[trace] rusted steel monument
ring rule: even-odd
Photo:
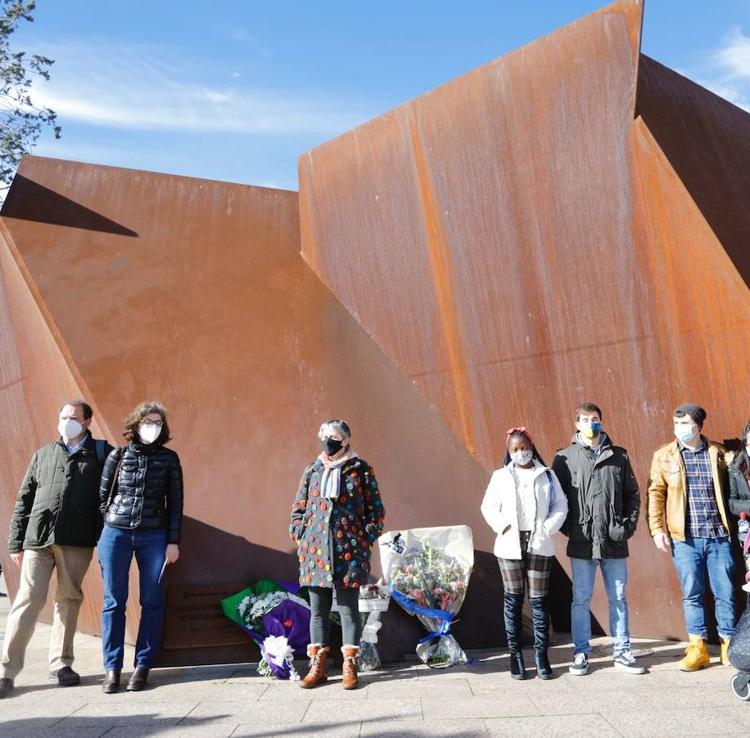
[[[750,320],[750,177],[750,115],[640,53],[642,3],[622,0],[444,85],[300,157],[300,194],[33,157],[23,161],[0,218],[0,413],[12,429],[0,447],[0,530],[5,531],[16,490],[32,450],[54,438],[56,405],[71,394],[87,397],[94,405],[97,434],[118,443],[121,417],[141,399],[157,397],[167,404],[186,478],[186,520],[182,559],[169,573],[164,663],[252,659],[254,648],[217,613],[216,599],[264,576],[292,579],[297,568],[287,531],[288,511],[301,468],[315,455],[318,422],[336,415],[351,421],[356,449],[376,467],[387,508],[386,528],[465,523],[473,528],[478,561],[456,634],[466,648],[501,644],[500,580],[479,506],[490,471],[501,462],[505,428],[523,421],[546,459],[573,434],[573,409],[583,399],[601,404],[612,439],[629,449],[644,496],[651,452],[670,437],[672,407],[689,399],[708,408],[707,434],[718,441],[734,437],[750,415],[739,390],[750,385],[749,353],[738,336]],[[670,560],[657,552],[642,524],[631,547],[629,599],[633,635],[684,637],[679,591]],[[381,650],[390,659],[409,651],[421,630],[397,610],[387,615]],[[95,564],[88,573],[81,628],[98,633],[102,588]],[[561,554],[552,593],[558,629],[569,628],[567,559]],[[2,544],[0,552],[12,591],[17,575]],[[593,611],[606,624],[606,603],[601,592]]]

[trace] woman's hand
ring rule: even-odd
[[[172,564],[176,562],[179,558],[179,544],[168,544],[166,548],[165,555],[166,560],[168,564]]]

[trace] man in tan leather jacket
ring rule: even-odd
[[[694,671],[709,665],[710,659],[706,643],[707,631],[704,609],[707,577],[714,597],[716,621],[722,641],[721,662],[728,665],[727,648],[735,629],[734,588],[734,565],[731,548],[729,515],[726,500],[727,478],[726,450],[719,444],[711,441],[700,433],[707,414],[703,408],[687,403],[676,408],[673,415],[675,440],[657,449],[653,456],[648,491],[648,526],[656,547],[663,552],[671,552],[682,590],[684,614],[690,642],[680,666],[683,671]]]

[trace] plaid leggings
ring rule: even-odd
[[[545,597],[548,593],[552,562],[552,557],[544,556],[528,552],[528,532],[520,532],[521,539],[522,559],[518,560],[505,559],[498,557],[498,562],[505,592],[512,594],[519,594],[523,596],[526,583],[528,581],[528,594],[529,598]]]

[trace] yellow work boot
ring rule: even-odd
[[[731,639],[722,637],[721,640],[721,664],[727,666],[731,665],[728,655],[728,650]]]
[[[685,650],[685,657],[680,661],[679,666],[680,670],[690,672],[699,670],[710,664],[710,658],[706,641],[700,635],[689,635],[690,641],[688,646]]]

